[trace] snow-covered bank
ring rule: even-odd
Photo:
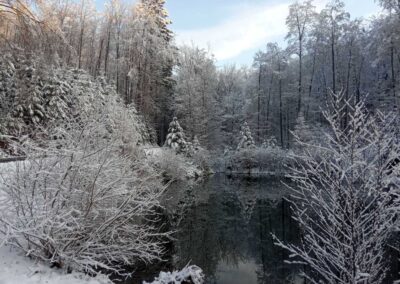
[[[196,179],[203,176],[209,174],[209,171],[202,167],[201,163],[196,160],[192,158],[177,154],[172,150],[168,148],[164,147],[144,147],[143,149],[145,153],[147,159],[149,159],[150,163],[163,174],[165,178],[173,180],[185,180]]]
[[[7,246],[0,247],[0,284],[77,284],[109,284],[113,283],[104,276],[91,277],[81,273],[73,273],[67,274],[62,270],[50,267],[44,264],[28,258],[23,255],[15,249]]]

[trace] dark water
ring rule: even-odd
[[[178,266],[183,266],[190,261],[203,269],[207,277],[207,283],[229,284],[288,283],[296,278],[296,268],[283,264],[288,255],[281,249],[273,244],[272,233],[282,240],[294,242],[298,239],[298,230],[296,225],[290,217],[290,209],[287,203],[282,200],[284,189],[279,179],[243,180],[238,179],[234,180],[221,176],[216,176],[196,189],[210,192],[202,201],[189,207],[181,222],[176,244],[176,254]]]
[[[275,234],[281,240],[292,243],[297,243],[299,239],[299,229],[291,217],[291,212],[288,202],[283,199],[287,192],[281,180],[276,178],[262,178],[253,180],[243,179],[231,179],[223,175],[217,175],[202,183],[193,187],[182,184],[174,184],[167,193],[168,198],[165,202],[172,225],[172,229],[177,230],[173,240],[168,247],[167,262],[147,268],[142,272],[136,273],[136,278],[126,283],[134,284],[152,280],[160,270],[180,269],[189,263],[197,265],[202,268],[207,278],[205,283],[226,284],[252,284],[307,283],[299,275],[300,268],[283,263],[288,259],[288,254],[282,249],[274,245],[271,233]],[[398,271],[396,260],[390,270]],[[384,283],[393,283],[389,280]]]
[[[174,184],[167,193],[168,198],[165,202],[172,221],[172,229],[177,230],[169,249],[169,261],[161,265],[156,265],[144,272],[136,272],[136,277],[127,283],[134,284],[152,280],[158,273],[160,269],[180,269],[189,263],[197,265],[202,268],[207,278],[205,283],[232,284],[289,283],[305,283],[297,275],[298,268],[283,263],[288,257],[286,252],[273,244],[272,233],[282,240],[295,243],[299,237],[299,231],[291,217],[288,203],[283,200],[285,189],[280,180],[275,178],[265,178],[252,180],[244,179],[232,179],[222,175],[216,175],[202,183],[192,187],[182,184]]]

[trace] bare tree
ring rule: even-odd
[[[327,146],[316,146],[304,144],[309,149],[301,156],[297,157],[298,164],[292,168],[291,178],[295,183],[291,200],[294,211],[294,218],[299,224],[303,232],[302,240],[299,245],[285,244],[279,240],[275,243],[291,252],[292,263],[308,264],[312,271],[303,274],[313,283],[341,283],[345,284],[372,283],[381,283],[385,276],[387,268],[385,260],[385,246],[394,221],[393,201],[389,184],[392,175],[393,159],[398,158],[400,153],[394,143],[392,133],[388,127],[392,120],[391,116],[379,112],[375,115],[368,114],[362,101],[355,106],[348,105],[350,112],[350,118],[347,128],[343,129],[342,121],[345,114],[342,102],[345,94],[332,95],[331,112],[325,112],[325,116],[331,127],[331,132],[326,134],[329,142]]]
[[[286,23],[289,29],[287,37],[292,45],[294,40],[297,41],[297,45],[296,52],[299,57],[299,68],[298,91],[298,105],[297,108],[299,113],[300,111],[302,103],[303,84],[302,86],[303,76],[303,48],[305,40],[306,40],[307,30],[311,23],[315,14],[315,8],[312,4],[312,0],[309,0],[302,3],[296,2],[289,7],[289,14],[286,20]]]

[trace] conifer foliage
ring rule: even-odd
[[[180,125],[178,120],[177,117],[174,117],[172,122],[170,123],[167,138],[166,136],[166,141],[164,145],[166,147],[168,147],[176,151],[176,153],[182,153],[186,150],[187,146],[187,144],[185,136],[183,129]]]
[[[240,137],[240,141],[238,145],[237,150],[244,149],[254,148],[255,147],[255,143],[250,129],[246,121],[241,128]]]

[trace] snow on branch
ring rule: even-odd
[[[366,109],[363,102],[353,105],[346,101],[347,109],[341,104],[334,104],[331,112],[326,112],[325,116],[333,132],[328,133],[329,147],[322,148],[317,146],[317,155],[312,146],[300,157],[296,157],[296,165],[292,167],[291,178],[295,183],[291,200],[295,218],[303,232],[300,245],[287,244],[275,238],[276,244],[290,252],[290,263],[306,263],[311,269],[310,273],[304,273],[311,283],[346,283],[381,283],[386,275],[387,267],[385,257],[385,248],[388,237],[394,227],[395,217],[399,207],[398,197],[399,183],[392,183],[399,168],[399,163],[392,163],[400,158],[400,154],[393,128],[393,115],[386,115],[382,113],[370,114]],[[334,101],[339,96],[332,95]]]
[[[56,128],[51,136],[54,140],[47,141],[44,148],[28,140],[22,147],[27,156],[27,161],[17,163],[5,175],[1,176],[0,221],[0,238],[5,238],[8,244],[22,249],[27,255],[66,269],[96,274],[100,270],[112,272],[121,275],[127,275],[124,268],[135,264],[139,261],[149,262],[162,259],[164,238],[169,233],[160,233],[156,225],[158,218],[156,211],[159,206],[158,199],[163,190],[160,180],[149,166],[139,158],[132,155],[125,155],[120,146],[120,138],[116,127],[111,133],[99,121],[89,122],[85,125],[72,124],[67,128]]]
[[[145,282],[142,284],[182,284],[187,283],[200,284],[204,284],[204,275],[202,269],[195,265],[186,266],[186,267],[179,271],[167,272],[160,272],[159,276],[155,278],[155,279],[152,283]]]

